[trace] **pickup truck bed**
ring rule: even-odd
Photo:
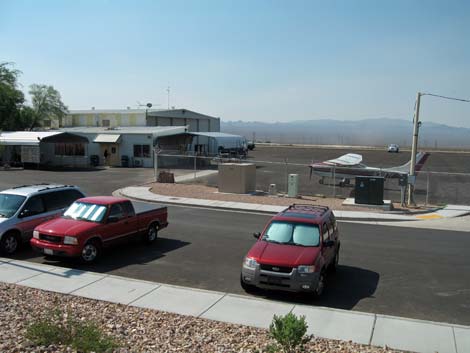
[[[134,208],[136,215],[142,215],[145,213],[154,211],[158,210],[162,210],[166,209],[166,206],[164,206],[156,205],[144,202],[136,201],[131,201],[132,204]]]

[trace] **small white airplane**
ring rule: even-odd
[[[325,178],[332,178],[340,180],[339,186],[349,185],[351,179],[355,178],[357,176],[378,176],[388,178],[398,178],[401,176],[409,174],[410,165],[411,161],[403,165],[395,167],[385,168],[370,167],[362,163],[362,156],[358,154],[350,153],[338,158],[317,163],[310,164],[310,177],[315,174],[321,177],[320,184],[325,184]],[[427,152],[419,152],[416,156],[416,175],[421,170],[429,155]]]

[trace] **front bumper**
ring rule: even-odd
[[[317,288],[320,275],[320,272],[308,273],[298,273],[297,268],[293,268],[290,273],[278,272],[262,270],[259,264],[254,268],[249,268],[242,266],[241,280],[246,284],[255,286],[259,288],[274,290],[288,291],[291,292],[314,292]]]
[[[55,244],[44,241],[34,238],[30,240],[31,247],[36,251],[45,255],[57,256],[72,257],[76,257],[80,256],[81,252],[81,248],[77,245],[73,245]]]

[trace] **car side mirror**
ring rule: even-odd
[[[335,241],[331,240],[327,240],[327,241],[323,243],[324,247],[333,247],[335,245]]]
[[[253,237],[257,239],[259,239],[261,235],[261,233],[259,232],[255,232],[254,234],[253,232]]]
[[[26,209],[25,209],[21,211],[19,215],[20,218],[27,217],[27,216],[31,216],[33,214],[30,210]]]
[[[115,216],[111,216],[109,217],[108,218],[107,223],[115,223],[119,221],[119,218]]]

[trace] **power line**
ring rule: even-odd
[[[453,100],[465,102],[470,102],[470,100],[458,98],[450,97],[439,95],[428,93],[422,93],[419,95],[423,96],[425,95],[437,97],[450,100]]]

